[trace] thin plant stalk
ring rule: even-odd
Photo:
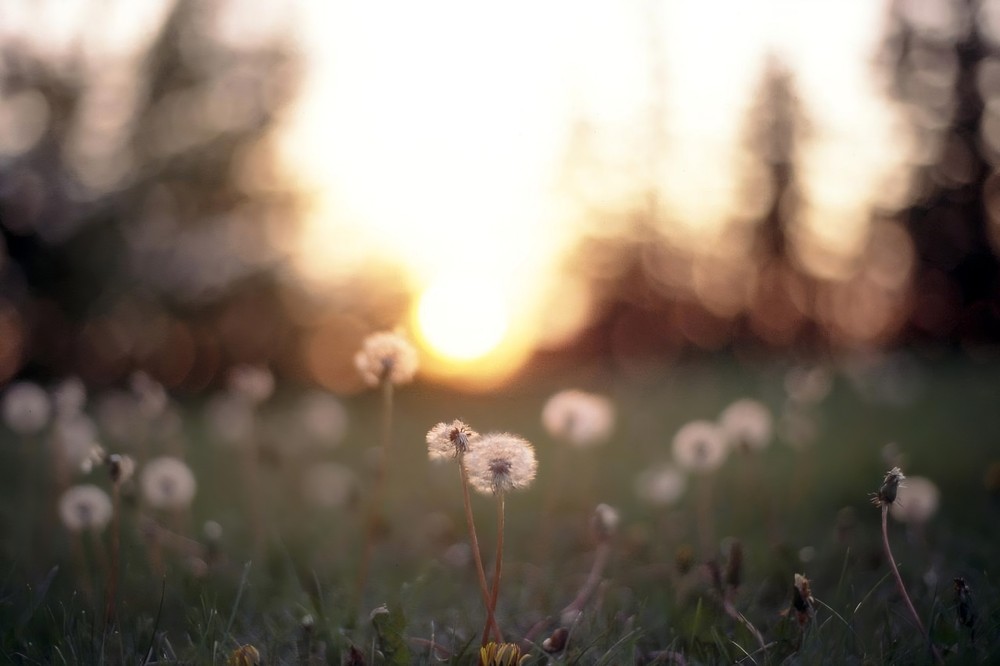
[[[391,443],[392,425],[393,385],[387,370],[383,375],[381,381],[382,394],[381,437],[374,489],[366,518],[365,537],[362,556],[356,588],[356,598],[359,606],[367,584],[383,507],[387,483],[388,451]]]
[[[889,562],[899,591],[904,600],[909,611],[917,627],[922,635],[929,638],[922,622],[909,596],[900,574],[889,544],[888,535],[887,519],[889,508],[889,503],[883,502],[881,507],[882,511],[882,529],[883,545],[886,556]],[[937,662],[943,664],[943,659],[935,646],[932,643],[931,648]]]
[[[498,526],[498,533],[494,575],[490,601],[487,610],[487,622],[484,628],[481,642],[484,647],[487,644],[489,635],[491,617],[495,623],[495,611],[498,598],[501,579],[503,554],[504,536],[505,509],[504,504],[504,492],[497,493],[497,502],[498,512],[497,516]]]
[[[889,507],[888,503],[883,503],[882,508],[882,528],[883,546],[894,576],[898,589],[901,594],[912,617],[921,634],[926,634],[925,629],[921,620],[911,601],[904,584],[893,556],[888,539],[887,518]]]
[[[498,643],[503,641],[502,635],[496,622],[491,604],[491,597],[487,582],[472,511],[468,481],[468,474],[462,459],[464,454],[459,453],[458,463],[461,476],[465,517],[470,536],[470,543],[477,572],[480,590],[487,613],[486,625],[488,630],[491,626]]]
[[[611,544],[609,540],[602,540],[597,547],[593,563],[587,579],[571,603],[563,609],[562,614],[581,612],[598,587],[602,579],[603,573],[607,566],[611,551]]]
[[[121,511],[120,484],[116,482],[112,484],[112,522],[110,566],[106,592],[105,613],[105,625],[108,627],[112,626],[115,620],[115,616],[118,587],[120,548],[120,515]]]
[[[712,477],[708,474],[704,474],[698,479],[697,518],[697,530],[702,551],[704,557],[712,557],[715,549],[713,545],[714,539],[714,531],[712,509]]]

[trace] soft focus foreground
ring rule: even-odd
[[[380,391],[348,399],[273,383],[261,368],[243,368],[224,390],[199,400],[178,400],[139,377],[128,389],[87,394],[73,381],[42,388],[21,382],[4,390],[2,447],[3,531],[0,655],[10,663],[219,663],[250,645],[265,663],[425,663],[440,658],[473,663],[486,617],[463,516],[461,484],[453,460],[466,444],[475,452],[479,435],[448,440],[446,425],[427,435],[433,425],[459,414],[477,429],[516,432],[535,444],[537,478],[507,496],[503,578],[495,615],[503,636],[533,663],[727,662],[778,663],[793,654],[804,661],[929,663],[933,657],[890,580],[879,530],[879,511],[868,502],[889,467],[901,466],[907,478],[894,493],[888,534],[904,583],[936,649],[947,663],[988,662],[1000,657],[1000,598],[991,574],[996,544],[992,528],[1000,514],[999,427],[994,412],[996,364],[895,355],[808,366],[742,366],[726,361],[685,365],[641,385],[596,366],[489,396],[469,397],[414,384],[396,385],[385,489],[363,595],[355,594],[380,458],[377,449],[384,415]],[[496,544],[494,504],[488,495],[471,497],[485,569],[492,571]],[[95,443],[118,456],[93,456]],[[599,396],[566,387],[602,387]]]

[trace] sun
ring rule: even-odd
[[[444,276],[430,283],[420,296],[416,308],[416,322],[420,337],[432,353],[446,360],[461,362],[473,361],[486,356],[499,347],[508,331],[510,324],[509,314],[502,289],[497,285],[484,281],[455,276]]]

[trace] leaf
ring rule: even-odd
[[[386,663],[398,666],[406,666],[411,663],[410,653],[403,634],[406,626],[405,617],[400,607],[396,605],[390,610],[385,604],[372,611],[370,618],[378,636],[379,649],[385,655]]]

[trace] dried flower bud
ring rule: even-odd
[[[794,612],[801,627],[809,622],[814,612],[814,599],[812,596],[809,581],[805,576],[795,573],[794,578],[792,603],[790,610]]]
[[[738,589],[742,581],[743,559],[743,551],[741,542],[736,539],[731,539],[726,566],[724,581],[727,586],[733,589]]]
[[[118,485],[125,483],[130,480],[134,473],[135,469],[135,460],[128,455],[112,454],[106,457],[106,462],[111,480],[113,484]]]
[[[597,506],[591,518],[591,524],[596,538],[600,541],[606,541],[613,537],[617,530],[620,520],[620,515],[618,511],[609,505],[601,503]]]
[[[559,627],[552,633],[550,637],[545,639],[542,644],[542,649],[546,652],[552,654],[560,652],[565,648],[569,633],[565,627]]]
[[[685,544],[678,547],[675,553],[675,565],[679,574],[684,575],[688,573],[693,567],[695,558],[693,548],[689,545]]]
[[[714,560],[708,560],[704,565],[713,589],[721,596],[723,596],[724,592],[722,577],[722,573],[718,563]]]
[[[957,612],[959,624],[974,631],[974,627],[976,620],[976,613],[973,602],[972,593],[964,578],[960,577],[955,577],[954,582],[955,590],[957,598]]]
[[[882,484],[877,493],[872,498],[872,503],[879,507],[890,505],[896,501],[898,490],[902,481],[906,478],[901,471],[899,467],[894,467],[886,473]]]
[[[227,661],[227,666],[258,666],[261,664],[259,651],[252,645],[245,645],[234,650]]]

